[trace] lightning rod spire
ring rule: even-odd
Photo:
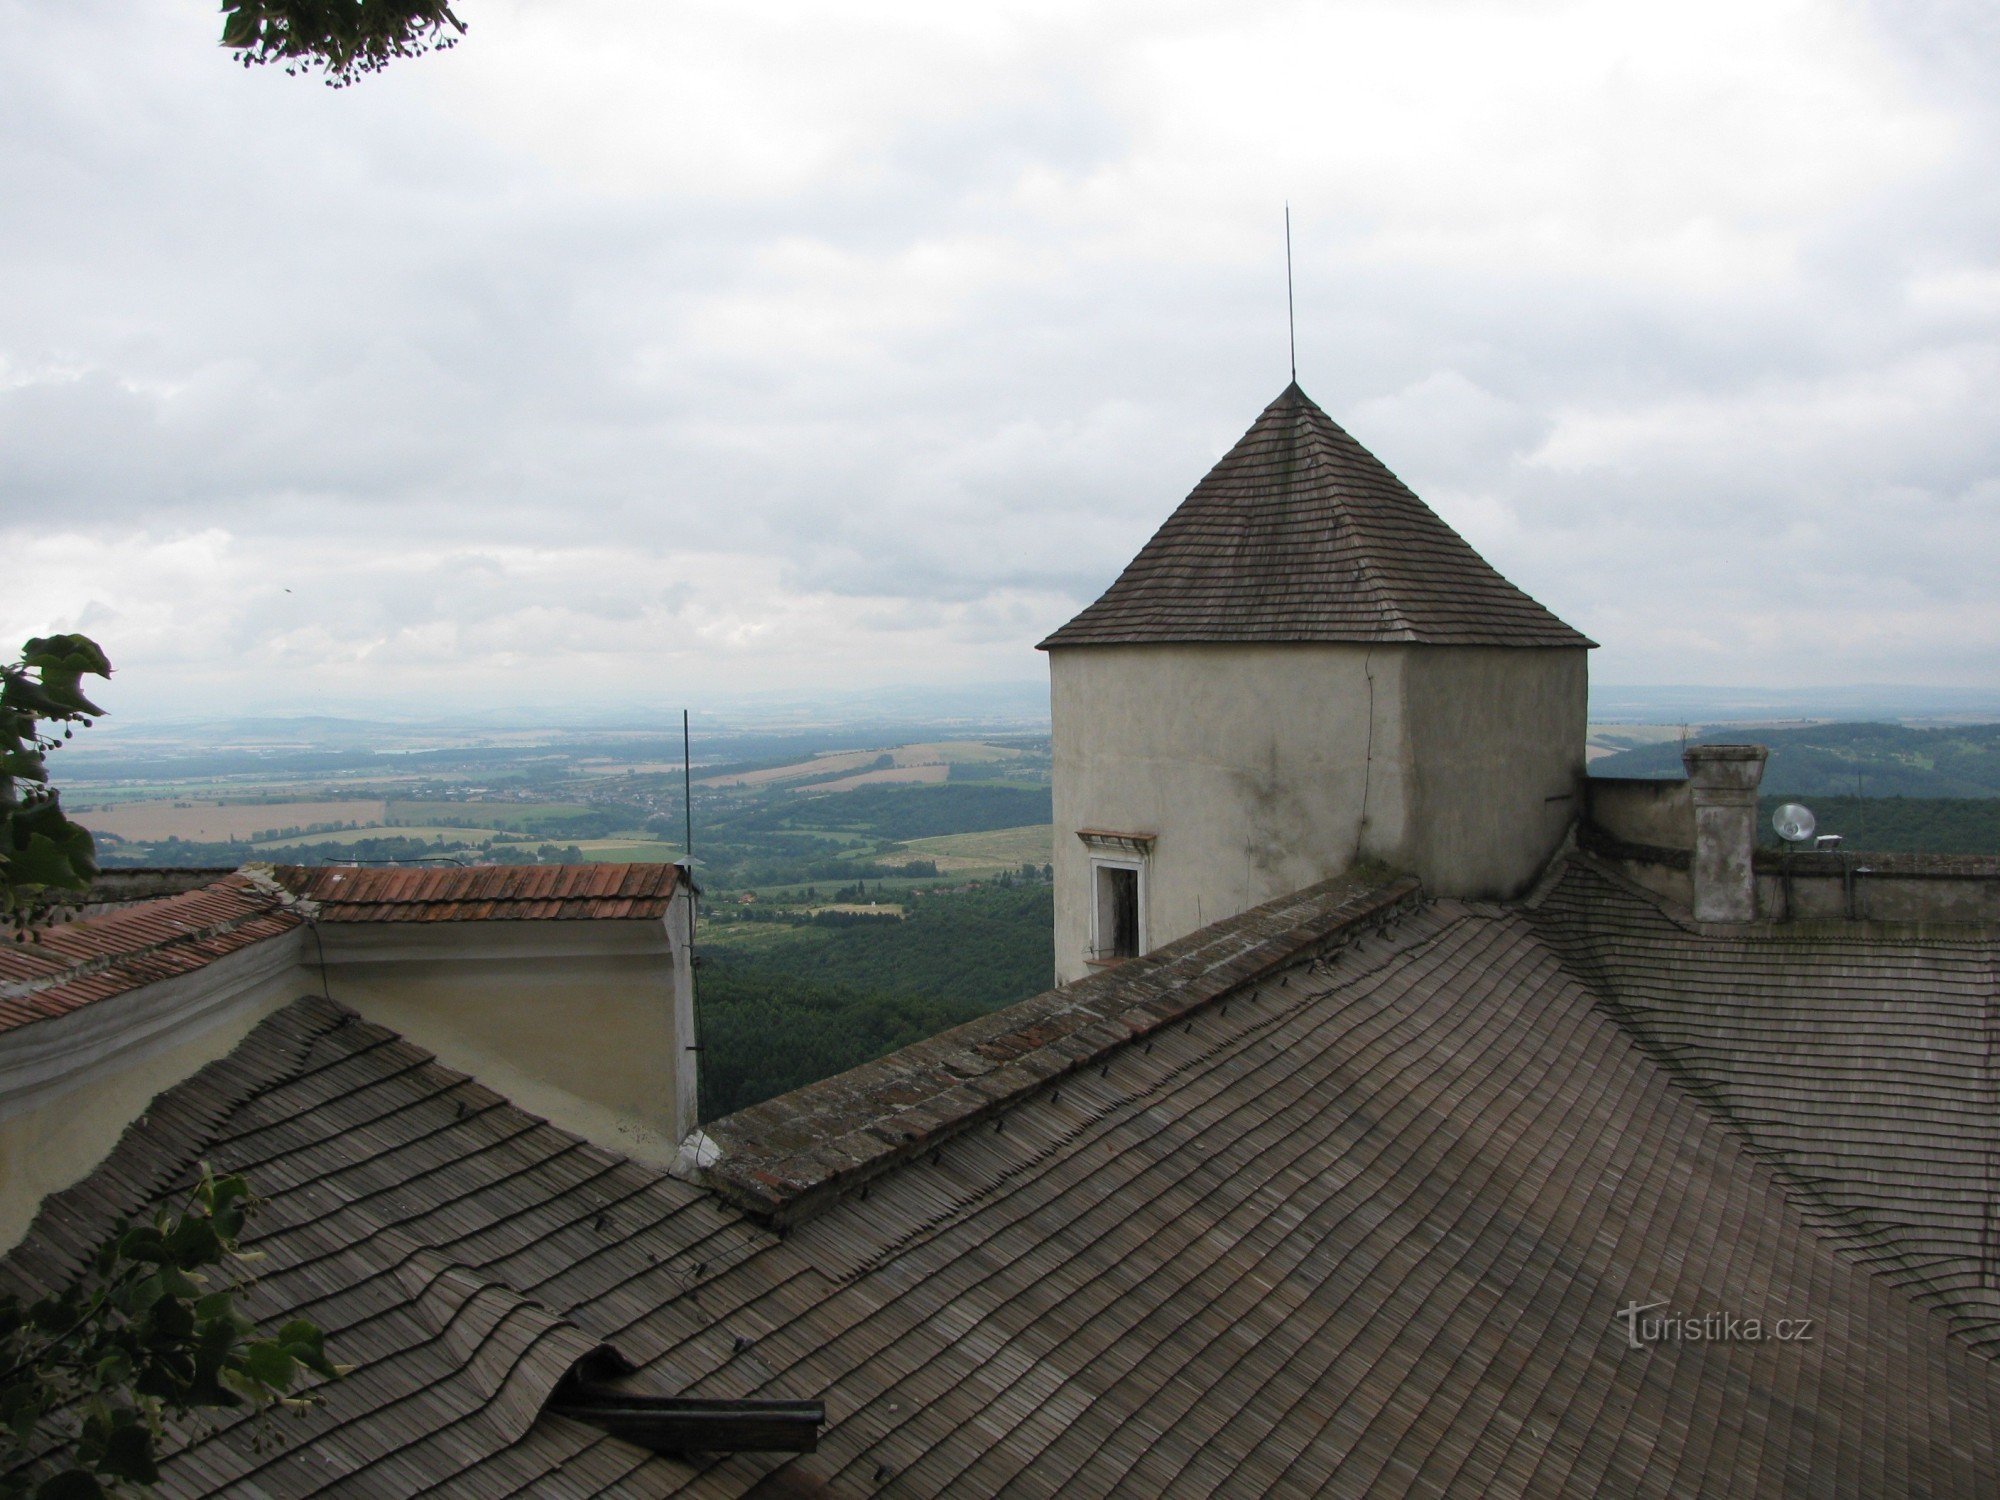
[[[1288,337],[1290,359],[1291,382],[1296,385],[1296,342],[1290,214],[1287,200],[1284,211],[1287,287]]]

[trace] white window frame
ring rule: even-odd
[[[1117,962],[1146,953],[1149,949],[1148,937],[1146,861],[1139,859],[1092,856],[1090,860],[1090,959],[1099,962]],[[1106,870],[1127,870],[1134,873],[1137,926],[1134,953],[1129,956],[1107,952],[1109,935],[1102,931],[1104,900],[1100,872]]]
[[[1086,960],[1097,965],[1121,962],[1124,958],[1105,952],[1110,935],[1102,930],[1103,903],[1100,871],[1110,868],[1134,872],[1137,928],[1135,957],[1150,952],[1149,891],[1149,866],[1156,835],[1088,828],[1079,830],[1077,835],[1089,852],[1088,894],[1089,938]]]

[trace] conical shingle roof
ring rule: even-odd
[[[1042,648],[1088,645],[1191,643],[1413,643],[1438,645],[1587,647],[1594,644],[1502,577],[1379,461],[1330,419],[1294,382],[1269,405],[1240,441],[1218,462],[1100,598],[1040,644]]]

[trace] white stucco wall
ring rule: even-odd
[[[157,1095],[233,1049],[261,1019],[302,994],[299,948],[301,934],[296,931],[255,944],[196,969],[0,1035],[0,1252],[19,1242],[44,1196],[70,1186],[92,1171]]]
[[[327,987],[334,1000],[399,1033],[533,1113],[637,1159],[665,1164],[694,1124],[692,1000],[685,983],[685,902],[676,900],[667,920],[494,921],[443,923],[323,924]],[[305,955],[316,982],[318,954],[309,942]]]
[[[1088,972],[1090,861],[1075,831],[1087,827],[1156,834],[1145,887],[1147,947],[1157,947],[1206,924],[1339,873],[1361,852],[1393,860],[1407,837],[1402,678],[1407,647],[1261,646],[1062,647],[1050,652],[1053,722],[1057,981],[1066,982]]]
[[[1581,811],[1587,728],[1587,665],[1585,648],[1422,647],[1409,649],[1404,682],[1410,775],[1409,837],[1398,863],[1420,876],[1435,895],[1504,900],[1521,894],[1542,870]]]
[[[1057,980],[1062,983],[1089,972],[1092,857],[1076,831],[1088,828],[1157,836],[1146,864],[1146,948],[1156,948],[1197,928],[1345,871],[1358,854],[1418,875],[1438,894],[1497,898],[1517,894],[1545,864],[1576,815],[1584,760],[1587,670],[1583,649],[1449,648],[1420,646],[1246,645],[1075,647],[1052,649]]]
[[[264,1016],[323,985],[334,1000],[405,1036],[530,1111],[612,1149],[664,1165],[695,1126],[696,1076],[687,900],[675,899],[665,920],[481,921],[323,925],[286,932],[189,972],[0,1034],[0,1252],[20,1241],[43,1197],[87,1176],[159,1093],[231,1050]]]

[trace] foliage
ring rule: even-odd
[[[352,84],[362,74],[378,71],[395,59],[453,47],[467,29],[445,0],[223,0],[224,25],[220,44],[237,51],[244,66],[283,63],[288,74],[308,73],[316,64],[323,72],[328,86],[338,88]]]
[[[758,933],[755,947],[708,949],[701,969],[703,1114],[712,1119],[847,1069],[1048,988],[1053,968],[1051,892],[1043,887],[922,896],[902,922],[867,918],[840,927],[814,922],[788,932]]]
[[[705,963],[701,973],[702,1039],[701,1109],[705,1118],[717,1118],[848,1069],[978,1016],[984,1008],[967,1002],[870,991],[730,961]]]
[[[109,678],[111,668],[100,647],[83,635],[67,634],[29,639],[16,663],[0,665],[0,919],[31,920],[57,891],[86,892],[96,872],[92,836],[62,813],[58,792],[49,785],[46,754],[60,743],[42,724],[63,725],[62,739],[68,739],[75,724],[87,725],[104,712],[82,694],[81,681],[85,675]]]
[[[59,1294],[26,1305],[14,1295],[0,1296],[0,1500],[84,1500],[150,1486],[157,1478],[157,1448],[166,1418],[216,1408],[306,1409],[312,1398],[285,1395],[302,1371],[330,1378],[345,1372],[326,1357],[321,1330],[304,1319],[287,1322],[274,1338],[259,1338],[233,1301],[247,1281],[238,1273],[211,1287],[211,1271],[253,1258],[238,1242],[256,1201],[242,1176],[215,1177],[205,1165],[183,1211],[162,1209],[140,1226],[120,1222],[79,1280]]]
[[[1012,890],[989,888],[952,895],[934,894],[911,900],[904,921],[863,920],[853,925],[812,925],[758,944],[755,961],[766,970],[848,984],[879,993],[902,993],[993,1007],[1049,988],[1054,968],[1052,893],[1048,887]]]
[[[859,832],[884,840],[902,840],[1050,823],[1052,819],[1051,793],[1047,789],[960,783],[915,787],[864,787],[844,792],[800,795],[713,823],[710,842],[736,833],[814,829]]]
[[[1803,797],[1816,816],[1819,832],[1842,835],[1847,850],[1865,853],[2000,854],[2000,798],[1931,798],[1820,796]],[[1768,796],[1760,799],[1759,838],[1768,848],[1781,846],[1770,820],[1777,807],[1795,798]]]
[[[1753,742],[1766,745],[1771,751],[1761,783],[1766,793],[1794,797],[1828,796],[1983,797],[2000,795],[2000,724],[1967,725],[1923,730],[1882,723],[1837,723],[1788,728],[1752,728],[1704,733],[1697,742]],[[1600,758],[1589,766],[1593,777],[1680,777],[1683,773],[1678,742],[1667,742]]]

